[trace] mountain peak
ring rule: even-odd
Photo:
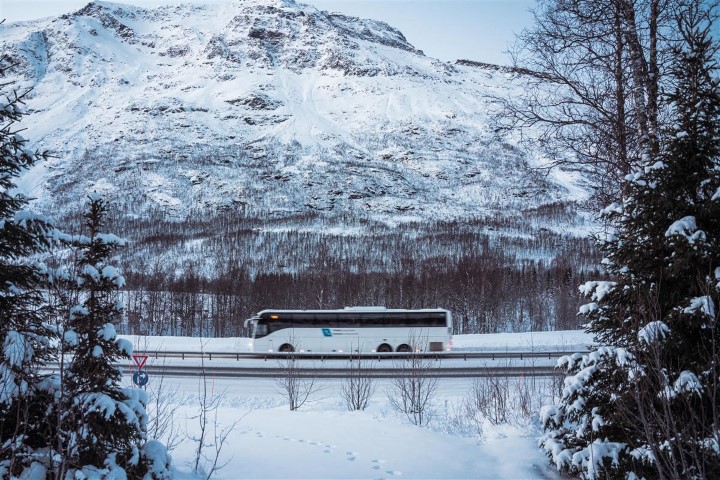
[[[522,86],[523,77],[460,62],[455,65],[428,58],[409,44],[400,31],[381,22],[330,13],[288,0],[239,1],[221,5],[177,5],[148,9],[107,2],[92,2],[60,21],[28,22],[0,30],[0,46],[16,60],[14,73],[34,88],[27,106],[34,111],[24,125],[35,146],[52,151],[56,158],[33,172],[28,193],[60,212],[73,210],[89,191],[103,193],[128,215],[141,216],[161,210],[173,218],[182,218],[197,210],[226,210],[262,216],[294,216],[310,211],[330,215],[413,219],[456,218],[487,212],[510,212],[570,198],[567,186],[537,173],[538,158],[489,129],[490,94]]]

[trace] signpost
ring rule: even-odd
[[[135,384],[140,387],[144,387],[147,383],[149,379],[148,375],[143,369],[148,359],[148,355],[132,355],[132,358],[137,367],[137,371],[133,373],[132,379]]]
[[[133,381],[136,385],[140,387],[144,387],[147,383],[149,379],[149,377],[147,373],[143,370],[139,370],[133,373]]]
[[[141,371],[149,357],[148,355],[132,355],[132,358],[136,365],[138,369],[139,370]]]

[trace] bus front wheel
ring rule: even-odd
[[[281,345],[279,349],[279,352],[284,353],[290,353],[294,352],[294,347],[290,344],[286,344],[288,343]]]
[[[391,346],[389,344],[385,344],[385,343],[378,346],[376,351],[379,353],[389,353],[393,351]]]
[[[412,348],[407,344],[402,344],[398,346],[396,350],[397,352],[408,353],[412,352]]]

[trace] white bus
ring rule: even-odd
[[[347,307],[339,310],[263,310],[253,317],[245,321],[245,328],[252,328],[251,334],[253,351],[259,352],[376,353],[424,351],[436,352],[450,351],[452,326],[450,312],[443,309],[421,309],[417,310],[389,309],[382,307]]]

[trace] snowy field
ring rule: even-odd
[[[494,425],[488,421],[470,422],[460,414],[462,402],[472,390],[474,379],[440,379],[432,407],[432,419],[428,426],[417,426],[392,408],[388,398],[393,389],[390,380],[376,380],[374,393],[366,411],[349,412],[341,395],[342,380],[325,380],[314,386],[318,389],[298,411],[290,411],[286,396],[273,379],[158,378],[151,377],[147,387],[152,399],[160,398],[160,404],[149,405],[152,416],[158,411],[165,422],[172,425],[175,431],[171,436],[178,445],[171,451],[178,479],[208,478],[193,472],[201,429],[198,418],[203,390],[210,406],[205,450],[199,471],[209,472],[216,457],[215,445],[222,445],[217,465],[223,467],[213,473],[211,479],[342,479],[346,478],[499,479],[561,478],[536,447],[539,426],[534,415],[522,415],[514,410],[506,422]],[[514,350],[567,349],[571,344],[585,348],[590,338],[580,332],[543,332],[531,334],[470,335],[453,337],[456,348],[472,350]],[[202,342],[196,338],[149,338],[125,337],[132,340],[138,350],[198,350]],[[511,396],[527,387],[533,394],[533,410],[537,410],[552,388],[548,380],[514,378],[506,382]],[[205,351],[244,351],[247,347],[247,338],[202,340]],[[215,436],[224,432],[227,436],[224,442],[215,442]]]
[[[291,412],[271,381],[242,381],[226,395],[223,405],[218,411],[218,417],[223,427],[239,420],[227,443],[219,461],[229,463],[212,477],[226,479],[255,478],[261,479],[414,478],[432,479],[559,478],[536,447],[536,434],[531,425],[523,426],[504,425],[491,428],[488,424],[482,436],[447,433],[441,417],[427,428],[414,426],[391,410],[385,397],[385,384],[378,385],[376,395],[366,411],[348,412],[340,397],[338,385],[328,382],[316,396],[317,400],[297,411]],[[186,439],[172,454],[180,478],[196,478],[191,473],[196,444]],[[196,406],[184,405],[175,410],[182,429],[192,435],[197,435],[197,421],[189,418],[197,414]],[[442,388],[437,402],[440,409],[459,398],[452,385]],[[218,382],[214,387],[221,390],[228,382]]]

